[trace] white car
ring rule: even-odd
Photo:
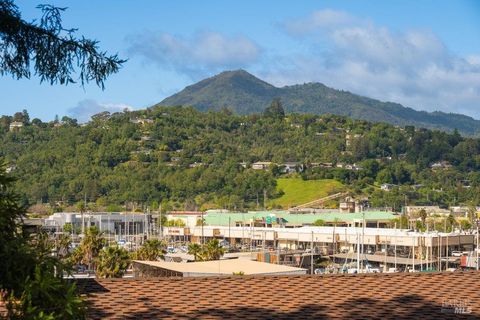
[[[368,268],[367,270],[366,268],[366,273],[381,273],[380,269],[378,268]]]
[[[451,256],[456,257],[461,257],[463,255],[461,251],[452,251],[451,254]]]

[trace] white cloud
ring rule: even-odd
[[[480,55],[470,55],[466,57],[466,59],[470,64],[475,65],[479,65],[480,67]]]
[[[315,11],[307,16],[300,19],[295,19],[287,21],[284,25],[285,29],[289,34],[294,35],[305,35],[311,33],[315,31],[328,29],[337,28],[341,26],[353,24],[356,20],[353,16],[345,12],[328,9],[323,10]]]
[[[145,34],[127,38],[130,43],[129,51],[133,54],[137,54],[143,56],[147,61],[155,63],[165,68],[170,68],[195,78],[217,71],[222,71],[226,69],[245,67],[253,63],[257,62],[261,51],[258,45],[250,39],[244,36],[239,35],[235,36],[228,36],[215,32],[199,32],[188,38],[177,36],[167,33],[158,33],[146,32]]]
[[[422,30],[411,30],[404,32],[395,32],[385,27],[378,26],[367,20],[354,17],[344,12],[329,10],[321,10],[313,13],[303,18],[286,22],[284,29],[297,40],[313,47],[310,53],[299,52],[296,56],[282,57],[282,67],[263,71],[266,79],[278,85],[290,84],[313,81],[319,81],[333,87],[352,91],[359,94],[379,99],[397,102],[417,109],[464,113],[480,118],[480,110],[477,110],[480,100],[480,55],[471,55],[467,57],[461,57],[450,52],[444,43],[433,32]]]
[[[76,119],[80,122],[86,122],[90,120],[91,116],[98,113],[107,111],[112,113],[117,112],[121,112],[126,109],[131,110],[134,108],[126,104],[118,103],[101,103],[90,99],[86,99],[79,102],[75,107],[68,109],[68,114]]]

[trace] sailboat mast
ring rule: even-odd
[[[357,233],[357,274],[360,270],[360,236],[358,232]]]

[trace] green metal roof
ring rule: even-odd
[[[305,213],[293,214],[286,211],[255,211],[257,212],[237,213],[217,213],[215,212],[207,213],[204,218],[207,225],[211,225],[228,226],[229,224],[233,225],[238,221],[243,221],[248,222],[254,219],[262,219],[271,216],[285,219],[289,224],[311,224],[320,218],[326,222],[332,222],[337,219],[340,221],[349,222],[356,220],[362,220],[364,214],[366,220],[391,220],[396,218],[397,216],[389,212],[373,211],[368,211],[356,213],[347,213],[333,212],[313,214],[309,213]]]

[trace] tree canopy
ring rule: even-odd
[[[121,112],[94,117],[90,122],[80,125],[74,121],[58,122],[26,122],[22,128],[10,130],[11,116],[0,117],[0,156],[4,156],[13,174],[19,178],[15,183],[23,204],[30,206],[43,203],[50,211],[63,210],[85,211],[92,210],[118,211],[123,209],[180,210],[200,210],[214,208],[237,210],[258,209],[283,193],[277,188],[276,178],[283,175],[297,175],[306,180],[335,179],[349,186],[354,194],[369,196],[372,206],[402,208],[407,197],[409,204],[425,205],[432,204],[442,205],[480,203],[480,139],[464,137],[457,134],[414,128],[402,128],[380,123],[371,123],[330,115],[321,116],[298,114],[289,114],[281,120],[261,115],[241,116],[220,111],[203,113],[192,108],[180,107],[155,107],[144,110]],[[252,164],[258,161],[268,161],[276,164],[262,170],[252,170]],[[288,161],[304,169],[289,174],[282,171]],[[385,182],[396,186],[388,192],[379,189]]]
[[[285,112],[280,98],[276,98],[274,99],[273,99],[269,107],[266,108],[264,112],[264,116],[273,118],[282,119],[285,117]]]
[[[19,202],[19,198],[12,186],[13,180],[11,176],[6,175],[4,166],[0,164],[0,290],[1,294],[0,299],[7,307],[7,319],[83,319],[85,315],[85,307],[81,299],[77,294],[75,285],[63,278],[63,274],[69,268],[56,257],[51,257],[54,248],[47,235],[41,233],[30,235],[24,232],[21,223],[25,213],[25,209]]]
[[[99,86],[103,88],[105,79],[110,75],[117,72],[125,61],[116,55],[109,55],[98,48],[98,41],[75,36],[76,29],[66,29],[62,24],[61,12],[66,9],[47,5],[39,5],[38,7],[42,12],[42,16],[38,21],[28,22],[22,19],[19,9],[12,0],[0,0],[0,75],[10,75],[17,79],[30,78],[32,72],[39,77],[42,82],[46,81],[52,84],[67,84],[77,82],[83,84],[93,81]],[[72,74],[77,74],[76,79]]]

